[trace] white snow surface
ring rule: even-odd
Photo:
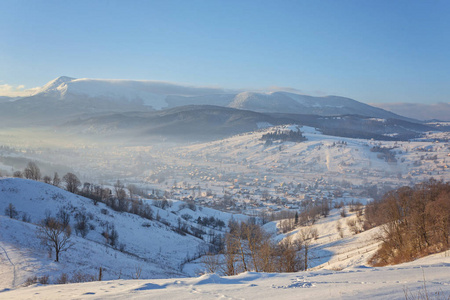
[[[160,222],[145,219],[133,214],[116,212],[99,202],[96,207],[91,200],[50,185],[25,179],[11,178],[0,178],[0,263],[0,289],[22,286],[28,277],[48,275],[52,281],[63,273],[71,274],[78,272],[95,275],[102,266],[105,279],[132,278],[137,266],[142,269],[140,278],[157,278],[177,277],[189,275],[182,270],[183,261],[189,256],[193,256],[206,245],[204,241],[190,235],[180,235]],[[73,229],[71,238],[75,245],[67,251],[61,253],[60,263],[54,263],[54,252],[50,259],[47,249],[42,246],[36,235],[37,225],[49,211],[54,217],[62,206],[71,214],[71,225],[74,229],[76,212],[84,211],[90,218],[89,223],[94,227],[85,238],[76,235]],[[152,206],[154,216],[159,215],[161,220],[175,227],[182,214],[191,214],[193,218],[213,216],[227,222],[233,215],[208,208],[195,211],[179,208],[179,202],[175,202],[172,207],[165,210]],[[122,252],[106,244],[105,239],[101,234],[107,224],[113,224],[118,233],[118,242],[125,244],[125,251]],[[20,214],[18,220],[10,219],[3,215],[10,202]],[[31,223],[21,222],[23,213],[30,217]],[[238,219],[246,217],[237,215],[232,217]]]
[[[181,85],[162,81],[142,80],[104,79],[95,79],[85,78],[77,79],[65,76],[61,76],[49,82],[33,95],[41,94],[56,97],[62,100],[69,96],[107,99],[109,100],[127,102],[146,105],[158,109],[166,108],[168,105],[165,98],[169,95],[190,96],[195,96],[214,93],[219,94],[225,92],[221,89],[209,87],[194,87],[186,85]]]
[[[287,183],[295,176],[303,180],[323,177],[332,180],[348,179],[355,183],[373,182],[374,183],[386,181],[393,183],[401,183],[397,176],[401,174],[404,186],[410,178],[418,182],[433,177],[439,180],[450,181],[450,170],[447,160],[450,148],[449,143],[434,143],[433,136],[427,137],[433,141],[425,141],[421,140],[404,142],[386,141],[378,141],[331,136],[325,135],[313,127],[304,126],[298,127],[307,140],[301,143],[276,141],[269,147],[261,140],[263,134],[280,130],[291,130],[296,131],[298,126],[294,125],[281,125],[249,133],[242,134],[221,140],[179,148],[187,157],[196,158],[207,156],[214,157],[217,161],[246,159],[246,163],[240,172],[249,172],[257,170],[259,174],[274,176],[275,172],[279,178],[285,178]],[[390,163],[379,157],[379,153],[370,150],[376,146],[391,148],[398,162]],[[433,160],[428,158],[435,155],[437,159]],[[443,133],[435,135],[442,138]],[[207,164],[213,164],[210,160]]]
[[[375,228],[356,235],[351,234],[346,221],[355,217],[353,212],[343,219],[337,210],[332,210],[329,217],[320,219],[313,227],[317,229],[319,237],[311,244],[310,269],[304,272],[277,274],[247,272],[239,275],[227,277],[216,274],[205,274],[199,277],[184,278],[182,274],[202,273],[202,267],[198,260],[186,265],[184,269],[177,268],[188,252],[192,255],[202,240],[187,236],[181,236],[154,221],[149,221],[133,215],[113,211],[101,204],[94,206],[91,200],[68,193],[61,189],[43,183],[14,178],[0,179],[0,212],[4,210],[9,203],[13,203],[19,212],[25,212],[30,215],[32,224],[0,216],[0,299],[124,299],[209,299],[213,298],[236,299],[309,299],[313,298],[330,299],[405,299],[405,292],[414,295],[425,290],[431,295],[438,293],[449,296],[450,290],[450,251],[437,254],[412,262],[394,266],[375,268],[369,267],[367,261],[377,249],[379,243],[374,239],[379,229]],[[85,209],[94,216],[90,222],[97,227],[84,238],[73,235],[75,246],[62,254],[60,263],[54,262],[35,236],[36,224],[48,209],[54,211],[64,205],[72,213]],[[78,271],[95,275],[101,265],[104,269],[104,281],[75,284],[22,286],[30,276],[50,275],[51,283],[62,273],[72,274]],[[155,212],[172,224],[178,219],[177,215],[188,213],[195,219],[200,216],[215,216],[227,221],[232,215],[207,208],[198,209],[194,211],[181,207],[182,201],[176,201],[168,211],[153,207]],[[102,242],[100,223],[113,220],[119,233],[119,241],[126,243],[128,253],[115,250]],[[303,228],[297,228],[291,232],[275,236],[278,241],[291,234],[295,240],[297,232]],[[270,222],[263,227],[267,230],[276,234],[278,222]],[[142,269],[141,280],[131,279],[137,267]],[[337,222],[341,223],[344,234],[343,238],[339,237],[336,227]],[[100,213],[101,208],[109,211],[107,215]],[[246,217],[234,215],[235,220]],[[150,227],[141,227],[144,221]]]
[[[195,278],[144,280],[118,280],[75,284],[40,286],[33,286],[0,293],[0,297],[12,299],[34,299],[38,298],[53,299],[198,299],[212,299],[216,298],[227,299],[405,299],[405,293],[416,296],[418,292],[424,293],[424,284],[429,295],[437,293],[448,296],[450,289],[449,269],[450,265],[450,257],[445,257],[441,254],[411,263],[387,268],[377,268],[357,267],[343,271],[336,271],[326,270],[279,274],[246,272],[236,276],[222,277],[215,274],[208,274]]]

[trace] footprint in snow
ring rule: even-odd
[[[284,289],[293,288],[308,288],[316,286],[310,282],[308,282],[304,280],[297,278],[297,280],[290,284],[285,286],[271,286],[274,288],[280,288]]]

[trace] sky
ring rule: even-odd
[[[439,0],[419,1],[412,0],[406,1],[377,0],[369,1],[325,1],[205,0],[118,1],[106,0],[86,1],[2,0],[0,12],[0,95],[20,95],[57,77],[156,80],[199,86],[262,90],[277,87],[292,88],[309,95],[336,95],[349,97],[365,103],[380,103],[403,102],[426,103],[450,102],[450,1]]]

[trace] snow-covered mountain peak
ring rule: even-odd
[[[221,95],[226,92],[220,88],[208,87],[198,87],[178,84],[169,82],[149,80],[100,79],[84,78],[79,79],[63,76],[61,76],[49,82],[38,91],[35,95],[63,100],[70,100],[93,99],[124,104],[143,105],[151,107],[155,109],[160,109],[168,107],[166,98],[170,96],[178,96],[188,98],[194,96],[217,95]]]
[[[251,110],[259,112],[292,112],[301,110],[302,105],[292,98],[289,93],[272,92],[270,93],[243,92],[237,95],[228,106],[233,108]]]
[[[235,108],[239,108],[244,107],[246,101],[251,101],[252,97],[254,99],[261,95],[262,97],[264,94],[246,91],[247,92],[242,92],[236,95],[233,100],[229,105],[229,107]]]
[[[47,93],[59,90],[63,84],[64,87],[67,83],[72,81],[76,79],[74,78],[73,78],[65,76],[61,76],[49,82],[40,89],[37,93]]]

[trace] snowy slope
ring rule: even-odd
[[[234,108],[251,110],[259,112],[293,113],[302,114],[309,114],[325,116],[342,115],[352,114],[356,115],[367,116],[382,118],[406,119],[406,118],[388,111],[359,102],[349,98],[334,96],[319,97],[283,92],[258,93],[252,92],[244,92],[237,95],[229,105]]]
[[[194,162],[203,157],[209,157],[208,165],[219,165],[223,162],[228,162],[229,166],[242,173],[276,176],[280,180],[284,178],[288,182],[297,177],[306,182],[323,177],[333,181],[350,180],[355,184],[368,184],[385,182],[407,184],[411,181],[421,181],[431,177],[446,181],[450,181],[450,169],[448,163],[448,155],[450,151],[449,143],[437,143],[433,141],[425,140],[406,142],[375,141],[369,140],[338,137],[325,135],[313,128],[305,126],[300,128],[307,140],[302,143],[275,141],[269,147],[261,138],[264,134],[278,130],[289,130],[289,125],[268,128],[257,132],[238,135],[227,139],[182,147],[178,151]],[[389,162],[382,158],[378,153],[370,150],[377,146],[391,149],[395,154],[396,162]]]
[[[100,202],[96,207],[91,200],[67,192],[59,188],[39,182],[14,178],[0,179],[0,225],[2,229],[0,233],[0,288],[20,286],[29,276],[50,274],[52,279],[64,272],[71,274],[76,270],[95,275],[100,267],[104,267],[104,279],[130,278],[137,265],[142,267],[142,278],[178,277],[183,274],[180,267],[187,257],[196,255],[199,250],[208,245],[202,240],[189,235],[180,235],[160,222],[147,220],[135,215],[113,211]],[[75,223],[75,213],[85,211],[90,218],[89,222],[93,228],[85,238],[77,237],[74,230],[72,236],[75,246],[62,254],[60,263],[55,263],[48,256],[47,250],[40,245],[35,233],[37,224],[49,211],[54,216],[62,206],[71,214],[71,226]],[[191,214],[193,218],[213,216],[227,222],[232,215],[205,208],[194,212],[180,207],[180,203],[176,203],[169,209],[165,210],[153,207],[154,214],[159,216],[163,221],[175,227],[182,214]],[[124,253],[107,245],[101,233],[108,224],[114,224],[119,236],[118,242],[125,245]],[[19,213],[19,220],[10,219],[2,214],[11,202]],[[24,212],[29,216],[31,224],[20,221]],[[15,274],[12,282],[10,274]]]
[[[90,79],[86,78],[78,79],[62,76],[51,81],[39,90],[34,96],[43,96],[56,97],[63,100],[65,99],[78,98],[108,99],[110,101],[118,101],[136,103],[152,107],[155,109],[159,109],[169,106],[165,99],[168,95],[191,96],[197,96],[209,93],[219,93],[219,98],[222,90],[214,88],[193,87],[168,83],[168,82],[144,80],[125,80],[103,79]]]
[[[144,280],[119,280],[76,284],[41,286],[34,286],[3,292],[0,296],[11,299],[33,299],[37,296],[47,299],[101,299],[105,298],[122,299],[208,299],[216,298],[235,299],[405,299],[405,294],[417,298],[419,293],[433,298],[437,292],[442,299],[448,299],[450,291],[450,279],[448,275],[450,264],[450,257],[439,254],[433,257],[406,264],[388,268],[377,268],[357,267],[344,271],[332,271],[326,270],[279,274],[257,273],[249,272],[229,277],[221,277],[214,274],[210,274],[195,278]]]
[[[450,253],[441,253],[405,264],[380,268],[367,267],[367,259],[374,253],[379,243],[373,239],[377,232],[377,228],[356,235],[352,234],[346,224],[347,220],[355,218],[353,212],[344,218],[339,215],[339,210],[332,210],[330,216],[320,219],[313,227],[317,229],[319,236],[311,245],[311,270],[304,272],[285,274],[272,274],[247,272],[236,276],[224,277],[213,274],[204,275],[197,278],[182,278],[178,265],[187,251],[191,251],[200,244],[199,240],[176,234],[155,222],[146,220],[150,227],[142,227],[142,218],[112,211],[102,205],[93,206],[90,200],[70,194],[58,188],[41,183],[20,179],[0,179],[0,208],[2,212],[8,203],[13,203],[19,212],[27,212],[35,223],[48,208],[53,210],[63,205],[71,206],[71,213],[84,208],[93,214],[91,222],[97,228],[89,233],[86,239],[73,235],[75,246],[63,254],[60,263],[55,263],[41,246],[35,235],[35,225],[0,216],[0,299],[30,299],[37,296],[47,299],[87,298],[144,299],[152,298],[177,299],[209,299],[213,297],[249,299],[272,299],[277,296],[286,299],[298,299],[299,293],[306,298],[320,297],[324,299],[345,298],[402,299],[406,291],[414,295],[423,290],[424,278],[428,293],[450,293],[450,281],[448,274],[450,267]],[[22,287],[25,280],[31,276],[49,275],[52,282],[63,272],[72,274],[78,271],[96,276],[99,266],[104,268],[103,282],[76,284]],[[169,210],[164,210],[153,207],[155,213],[172,223],[178,219],[180,215],[189,214],[193,219],[205,216],[213,216],[228,221],[232,215],[207,208],[188,209],[182,201],[175,201]],[[120,242],[127,243],[127,248],[133,255],[115,250],[98,240],[100,223],[113,219],[116,224]],[[130,280],[138,268],[142,268],[141,278],[154,278],[151,280]],[[291,232],[277,236],[278,240],[288,235],[295,236],[303,228],[297,228]],[[341,223],[345,235],[341,238],[336,229],[336,222]],[[276,229],[277,223],[272,221],[264,227]],[[192,265],[202,266],[197,260],[187,267],[192,270]],[[108,210],[108,216],[100,213],[101,208]],[[234,219],[244,219],[244,216],[234,215]],[[156,279],[156,278],[178,277],[175,279]]]

